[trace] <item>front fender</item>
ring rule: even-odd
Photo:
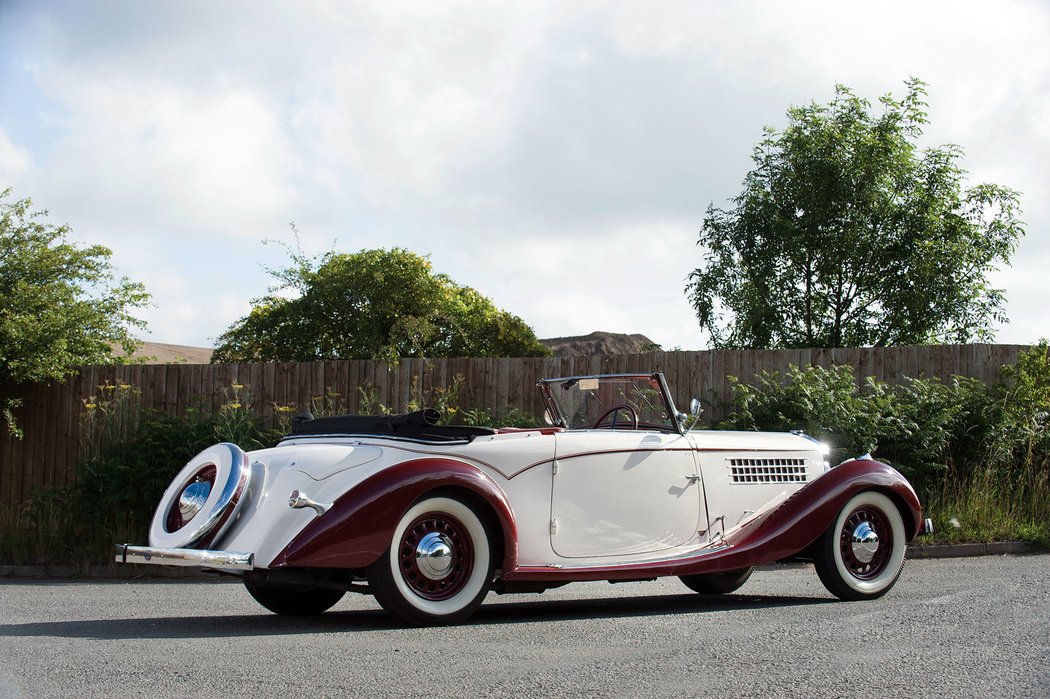
[[[466,490],[484,501],[494,511],[502,530],[504,549],[503,570],[513,569],[517,560],[517,530],[507,496],[492,478],[474,466],[456,460],[437,458],[424,458],[397,464],[376,473],[355,486],[334,502],[332,508],[305,527],[273,560],[269,567],[363,568],[372,564],[387,550],[398,522],[413,503],[426,493],[437,489],[454,488]]]
[[[750,551],[760,552],[763,560],[776,560],[798,554],[815,541],[831,524],[845,503],[861,490],[875,490],[886,492],[901,510],[909,540],[919,533],[923,521],[921,506],[916,493],[904,476],[890,466],[874,460],[863,459],[847,461],[832,469],[798,491],[766,515],[759,517],[727,535],[726,541],[738,556]]]

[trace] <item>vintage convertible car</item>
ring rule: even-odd
[[[662,374],[578,376],[539,381],[551,426],[530,430],[437,425],[432,409],[401,416],[343,416],[299,419],[277,447],[247,453],[232,443],[213,445],[189,462],[165,492],[151,524],[149,546],[117,545],[118,562],[195,566],[241,576],[249,593],[265,607],[281,615],[325,612],[350,590],[374,595],[386,610],[415,625],[452,623],[470,616],[489,592],[536,592],[575,581],[635,581],[675,575],[699,594],[727,593],[744,584],[756,564],[791,559],[812,560],[822,582],[834,595],[847,600],[871,599],[886,594],[901,574],[907,541],[929,527],[912,486],[893,468],[863,456],[830,468],[827,447],[804,435],[688,430],[689,416],[676,412]]]

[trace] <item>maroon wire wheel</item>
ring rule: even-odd
[[[903,516],[895,503],[883,492],[867,490],[858,493],[845,503],[837,516],[812,548],[815,569],[822,582],[831,593],[843,600],[858,600],[878,598],[892,588],[902,571],[907,540]]]
[[[406,511],[392,533],[390,546],[380,558],[366,569],[369,590],[387,611],[413,624],[434,625],[455,623],[468,617],[482,602],[490,587],[494,568],[494,550],[482,511],[453,495],[438,494],[419,500]]]
[[[448,513],[427,513],[414,520],[405,531],[399,547],[399,567],[405,581],[414,593],[427,600],[438,601],[448,599],[462,591],[473,569],[474,561],[474,551],[471,539],[462,523]]]
[[[893,532],[885,514],[881,510],[871,507],[861,507],[853,511],[846,519],[840,533],[839,544],[843,562],[849,573],[861,580],[870,580],[875,578],[885,570],[893,548]]]

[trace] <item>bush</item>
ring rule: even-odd
[[[836,461],[868,452],[899,469],[915,485],[940,529],[939,536],[949,540],[988,540],[1014,537],[1050,545],[1050,363],[1045,340],[1021,355],[1015,365],[1004,367],[1000,384],[988,388],[976,380],[954,376],[947,381],[914,377],[897,386],[867,378],[858,386],[852,367],[791,367],[784,373],[762,373],[752,386],[735,381],[732,404],[736,412],[718,426],[727,429],[786,431],[798,428],[830,444]]]
[[[988,410],[992,400],[980,382],[955,376],[946,384],[934,379],[908,379],[902,385],[893,385],[868,377],[858,386],[852,367],[845,366],[800,368],[792,365],[784,374],[764,372],[757,377],[755,386],[733,380],[733,414],[719,425],[725,429],[784,431],[799,429],[829,444],[836,462],[868,452],[895,466],[919,487],[935,481],[948,469],[960,447],[973,441],[972,428]]]
[[[261,419],[249,412],[250,392],[238,384],[228,389],[227,400],[217,413],[210,414],[198,409],[189,409],[179,416],[142,409],[134,386],[101,386],[97,396],[86,399],[81,430],[86,457],[77,465],[75,482],[67,487],[39,490],[23,507],[0,513],[0,560],[21,563],[60,563],[78,565],[107,562],[113,545],[121,541],[145,541],[155,507],[172,479],[192,457],[214,442],[233,442],[248,450],[274,445],[282,432],[265,429]]]

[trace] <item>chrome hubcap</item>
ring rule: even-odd
[[[874,558],[879,548],[879,539],[878,535],[868,521],[861,521],[854,529],[851,536],[850,542],[853,554],[857,561],[864,564],[871,562]]]
[[[184,489],[180,495],[178,506],[180,515],[183,522],[187,522],[193,518],[203,507],[210,493],[211,485],[208,481],[199,481],[190,484]]]
[[[430,532],[421,538],[415,550],[414,554],[417,567],[422,575],[431,580],[441,580],[449,575],[452,562],[452,543],[444,534],[437,532]]]

